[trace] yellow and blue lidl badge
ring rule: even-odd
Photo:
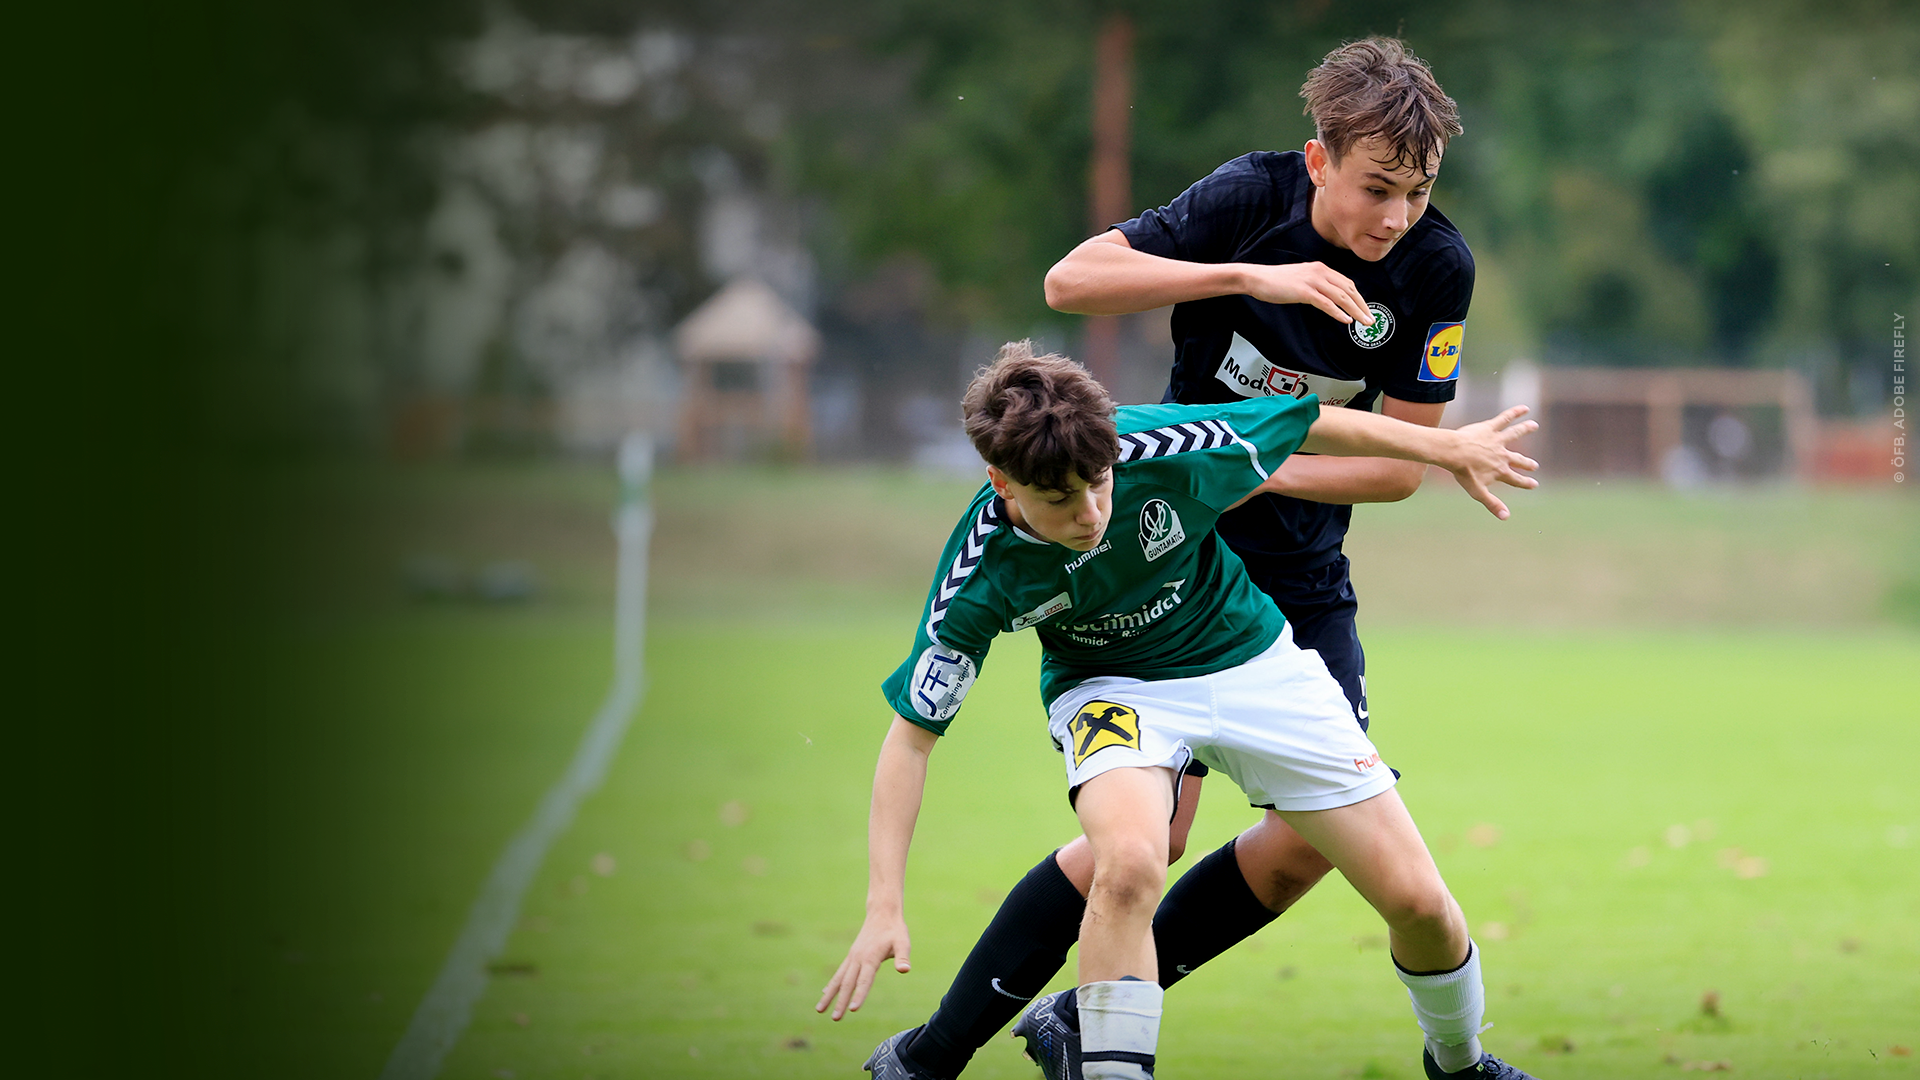
[[[1119,745],[1139,749],[1139,718],[1134,710],[1126,706],[1104,701],[1091,701],[1080,710],[1067,727],[1073,742],[1075,766],[1081,765],[1089,755],[1111,746]]]
[[[1453,382],[1459,375],[1460,355],[1464,331],[1464,322],[1439,322],[1430,327],[1417,380],[1424,382]]]

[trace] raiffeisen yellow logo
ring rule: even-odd
[[[1432,324],[1428,334],[1417,381],[1430,382],[1448,382],[1458,378],[1464,327],[1464,322],[1444,322]]]

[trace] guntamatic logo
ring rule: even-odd
[[[1152,499],[1143,506],[1140,519],[1140,539],[1146,559],[1150,562],[1155,560],[1184,541],[1186,535],[1176,510],[1166,500]]]
[[[1369,302],[1368,307],[1375,320],[1372,326],[1365,326],[1357,320],[1349,324],[1350,335],[1355,343],[1366,349],[1373,349],[1385,343],[1392,334],[1395,324],[1393,313],[1383,304],[1376,302]]]

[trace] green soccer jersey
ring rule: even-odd
[[[1098,546],[1084,553],[1032,536],[1009,522],[1004,502],[987,485],[974,497],[941,557],[910,655],[882,684],[887,700],[898,716],[943,735],[979,672],[995,635],[1034,627],[1044,648],[1040,693],[1045,704],[1085,679],[1104,674],[1158,680],[1204,675],[1244,663],[1274,643],[1285,621],[1271,599],[1252,585],[1239,558],[1215,537],[1215,518],[1261,483],[1300,444],[1318,413],[1317,397],[1274,397],[1229,404],[1123,406],[1116,411],[1121,456],[1113,471],[1112,516]]]

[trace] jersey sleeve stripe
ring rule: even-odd
[[[927,633],[931,642],[940,643],[939,627],[953,598],[983,558],[987,538],[1001,524],[1002,519],[998,512],[998,500],[990,500],[981,510],[934,597],[930,610]]]
[[[1119,435],[1121,464],[1193,451],[1216,449],[1236,444],[1245,449],[1253,469],[1264,481],[1270,474],[1262,467],[1256,447],[1240,436],[1225,420],[1207,419],[1138,432]]]

